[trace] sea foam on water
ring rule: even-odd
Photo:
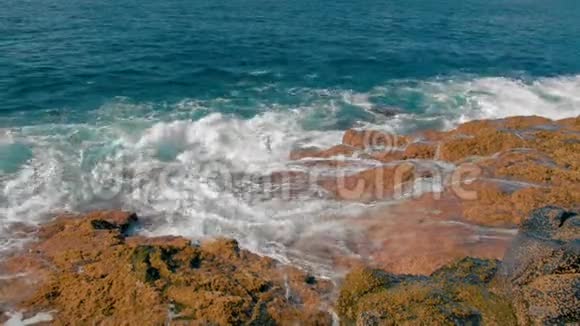
[[[428,128],[447,129],[467,120],[504,117],[516,114],[537,115],[553,118],[571,117],[580,114],[580,75],[551,78],[542,78],[527,82],[505,78],[476,78],[468,80],[430,80],[411,83],[394,83],[375,88],[367,93],[339,90],[327,90],[313,102],[293,107],[274,107],[246,119],[226,113],[210,113],[198,119],[187,119],[187,102],[199,109],[200,101],[181,101],[174,109],[153,118],[139,115],[143,110],[138,106],[123,106],[124,115],[114,118],[114,101],[103,108],[103,118],[94,123],[41,124],[4,129],[2,138],[3,158],[12,167],[0,175],[1,236],[8,251],[14,242],[6,232],[9,225],[19,222],[37,224],[62,211],[81,211],[93,208],[120,208],[138,211],[148,222],[143,232],[150,234],[177,234],[195,238],[217,236],[226,236],[238,239],[242,245],[261,253],[279,258],[290,256],[308,261],[308,254],[291,248],[296,239],[306,234],[319,233],[321,237],[335,239],[338,247],[346,236],[340,225],[340,216],[364,211],[368,205],[333,201],[322,196],[303,197],[297,200],[270,195],[260,178],[279,171],[301,171],[301,167],[287,160],[293,148],[324,147],[339,143],[342,132],[337,124],[344,110],[360,109],[363,115],[354,114],[350,124],[373,129],[407,133]],[[392,115],[368,114],[375,102],[394,92],[402,96],[421,95],[420,107]],[[436,186],[419,179],[416,187],[430,189]],[[334,128],[311,128],[313,121],[319,121],[313,125],[330,126],[334,124]],[[317,93],[309,90],[309,97]]]

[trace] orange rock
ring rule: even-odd
[[[380,148],[384,147],[388,148],[397,147],[401,147],[407,144],[410,140],[405,136],[370,130],[364,130],[360,131],[358,130],[350,129],[345,132],[342,142],[345,146],[346,145],[361,149]]]
[[[402,150],[378,151],[362,154],[361,158],[387,162],[404,161],[398,164],[405,167],[404,160],[437,159],[453,163],[471,162],[482,172],[470,178],[480,179],[473,185],[476,199],[458,197],[462,204],[456,215],[471,223],[486,225],[515,225],[535,207],[544,203],[554,203],[569,209],[577,196],[577,186],[580,182],[580,134],[572,131],[580,117],[558,121],[536,116],[523,117],[519,116],[502,119],[473,121],[459,125],[455,130],[447,132],[426,131],[415,135],[401,137],[370,130],[348,130],[343,137],[343,144],[365,150],[381,145],[388,147],[407,146]],[[403,189],[418,177],[423,176],[414,169],[400,169],[397,176],[393,165],[373,168],[355,174],[319,181],[320,185],[338,199],[353,200],[366,202],[393,198],[397,191]],[[509,190],[493,182],[482,182],[482,178],[501,179],[512,183]],[[446,193],[453,194],[456,181],[452,180],[444,184]],[[527,209],[522,202],[523,194],[528,194]],[[547,189],[542,196],[536,193],[538,189]],[[457,169],[452,176],[461,175],[461,169]],[[326,164],[331,168],[346,165]],[[410,139],[428,140],[410,143]]]
[[[437,153],[438,145],[437,143],[417,142],[408,145],[405,150],[403,154],[403,159],[434,159]]]
[[[580,116],[579,116],[571,118],[563,119],[556,121],[557,124],[568,129],[576,131],[580,131]]]
[[[280,264],[269,258],[260,257],[239,248],[236,241],[223,239],[203,243],[201,247],[192,246],[188,240],[177,237],[147,238],[141,237],[127,237],[122,231],[122,225],[136,222],[136,215],[119,212],[99,212],[73,218],[59,218],[41,229],[40,241],[32,245],[29,251],[5,261],[1,266],[29,266],[28,270],[46,274],[35,287],[28,283],[28,298],[12,296],[6,304],[17,305],[16,309],[34,313],[40,311],[53,311],[54,324],[106,324],[141,325],[174,323],[227,325],[245,323],[301,324],[314,321],[321,325],[331,325],[331,318],[322,300],[331,290],[329,282],[322,280],[311,281],[306,273]],[[24,289],[13,287],[11,291]],[[286,297],[289,291],[293,297]]]
[[[28,298],[34,294],[35,288],[47,280],[50,275],[49,266],[44,262],[34,257],[27,255],[20,255],[8,259],[0,263],[0,273],[3,277],[0,280],[0,313],[4,307],[9,307]]]
[[[554,121],[550,119],[544,117],[536,116],[515,116],[499,120],[501,124],[501,127],[509,129],[523,130],[535,127],[554,125]]]
[[[457,162],[473,156],[489,156],[504,150],[515,148],[524,147],[527,142],[513,133],[494,130],[488,131],[484,130],[473,136],[467,137],[457,137],[443,141],[440,147],[440,158],[446,161]]]
[[[508,118],[492,120],[476,120],[467,122],[460,125],[454,130],[454,133],[473,135],[484,132],[485,133],[492,131],[504,129],[526,130],[535,127],[553,125],[555,121],[539,116],[514,116]]]
[[[391,163],[356,173],[314,181],[337,199],[366,202],[398,199],[417,178],[430,176],[421,166],[403,160],[430,160],[436,157],[453,163],[471,160],[478,173],[465,180],[443,180],[444,191],[390,202],[360,216],[346,218],[346,229],[360,231],[336,248],[323,244],[336,239],[300,239],[292,246],[326,258],[338,269],[367,264],[398,273],[426,275],[460,257],[500,258],[514,234],[514,227],[534,209],[551,204],[570,209],[580,209],[580,117],[556,121],[538,117],[513,117],[505,119],[468,122],[449,132],[425,132],[412,136],[397,136],[375,131],[346,131],[342,143],[329,149],[306,149],[291,153],[291,159],[314,158],[294,163],[309,167],[337,168],[354,165],[356,160],[326,159],[335,156],[357,157]],[[63,216],[37,230],[39,241],[29,247],[29,251],[10,258],[0,265],[2,275],[35,275],[0,281],[0,306],[11,306],[31,312],[55,310],[55,324],[77,323],[124,324],[194,324],[306,324],[327,325],[331,323],[326,300],[332,290],[332,284],[265,257],[260,257],[240,248],[235,240],[218,239],[193,246],[189,240],[178,237],[148,238],[128,235],[130,226],[136,222],[136,215],[127,212],[103,211],[80,216]],[[308,172],[283,171],[257,178],[259,182],[288,185],[296,192],[312,181]],[[461,174],[466,166],[461,164],[455,172]],[[411,139],[423,140],[411,143]]]
[[[186,248],[192,245],[190,240],[186,239],[182,237],[174,236],[148,237],[142,236],[133,236],[125,239],[125,243],[129,246],[135,247],[142,246],[152,246],[161,247],[176,248],[181,250]]]
[[[514,226],[518,224],[524,216],[520,216],[519,212],[514,211],[514,207],[511,201],[511,193],[502,189],[497,183],[480,181],[473,183],[471,189],[477,193],[476,199],[472,200],[465,200],[462,202],[463,210],[463,218],[472,223],[491,226]]]
[[[514,180],[541,183],[549,182],[552,178],[552,170],[550,167],[554,164],[550,157],[543,153],[535,150],[509,150],[498,153],[496,156],[483,159],[476,164],[484,169],[486,176],[495,177],[502,177]]]
[[[422,141],[429,142],[437,142],[442,140],[449,136],[450,134],[451,133],[447,132],[432,130],[427,130],[425,131],[421,131],[416,134],[416,138]]]
[[[479,133],[484,132],[494,131],[498,129],[498,124],[497,120],[474,120],[458,125],[453,132],[454,134],[475,135]]]
[[[518,224],[535,209],[548,205],[554,205],[562,207],[566,209],[577,209],[580,205],[580,185],[560,187],[536,187],[532,186],[510,191],[503,190],[498,184],[491,182],[476,182],[474,187],[477,194],[476,199],[462,201],[464,219],[473,223],[490,226],[514,226]]]
[[[580,184],[566,186],[545,188],[539,187],[531,187],[522,189],[513,193],[511,197],[511,200],[517,210],[528,214],[535,209],[540,208],[544,206],[551,205],[559,206],[565,209],[574,210],[578,210],[580,207]]]
[[[554,131],[542,130],[544,131],[538,131],[533,134],[533,140],[530,146],[539,150],[547,154],[561,167],[578,171],[580,171],[580,135],[576,132]]]

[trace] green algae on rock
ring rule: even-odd
[[[13,307],[31,313],[39,311],[54,311],[53,325],[64,325],[73,322],[84,324],[162,325],[166,324],[221,325],[259,325],[292,323],[318,325],[330,325],[332,317],[322,299],[330,293],[331,286],[328,281],[315,279],[300,270],[281,264],[269,258],[259,256],[239,248],[236,240],[218,239],[193,246],[189,240],[178,237],[147,238],[138,236],[128,236],[123,232],[138,219],[134,213],[117,212],[96,212],[83,216],[59,218],[38,230],[40,238],[24,256],[38,262],[36,269],[48,274],[32,296]],[[23,260],[14,258],[3,264],[17,264]],[[26,270],[33,274],[37,270]]]
[[[558,207],[548,206],[534,211],[520,226],[520,231],[503,261],[465,258],[443,267],[428,276],[393,275],[377,269],[363,268],[355,269],[345,278],[335,307],[344,323],[360,325],[564,325],[580,322],[580,299],[577,294],[580,284],[580,218],[576,211],[567,211]]]
[[[337,310],[346,323],[361,325],[475,325],[481,324],[516,325],[516,319],[508,300],[491,292],[487,287],[497,268],[497,261],[467,258],[438,270],[429,277],[397,275],[389,274],[379,270],[359,269],[352,272],[346,277],[337,302]]]
[[[25,272],[43,275],[31,295],[11,303],[10,308],[32,314],[52,310],[55,325],[65,325],[73,322],[134,325],[331,325],[334,321],[331,311],[333,284],[291,267],[283,265],[272,259],[258,256],[240,248],[234,239],[217,239],[196,245],[181,237],[155,237],[129,236],[126,231],[138,220],[133,213],[104,211],[80,216],[61,217],[37,230],[39,240],[25,252],[3,262],[13,272]],[[527,325],[531,324],[546,325],[580,322],[579,303],[576,293],[580,282],[580,220],[576,212],[549,206],[535,211],[521,224],[519,233],[503,261],[467,257],[440,268],[428,276],[395,274],[367,267],[356,267],[342,281],[334,307],[342,325]],[[0,283],[0,292],[21,291],[22,287],[5,287]]]

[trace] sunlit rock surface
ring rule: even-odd
[[[264,257],[258,256],[240,248],[235,240],[219,239],[195,245],[188,240],[177,237],[145,238],[128,236],[127,231],[138,221],[135,214],[120,212],[96,212],[87,215],[61,217],[37,230],[39,241],[31,246],[28,252],[4,262],[3,269],[24,276],[1,284],[2,310],[23,310],[29,313],[41,311],[53,311],[53,324],[92,323],[139,325],[185,324],[192,323],[201,325],[210,324],[228,325],[235,324],[268,324],[303,323],[327,325],[332,321],[329,309],[322,301],[330,292],[331,286],[329,282]],[[21,295],[24,288],[29,295]],[[32,277],[36,284],[30,282]]]

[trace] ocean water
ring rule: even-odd
[[[196,238],[219,235],[236,237],[246,248],[289,261],[306,254],[292,252],[291,245],[299,236],[331,236],[342,250],[346,231],[336,216],[364,211],[365,205],[341,203],[314,196],[300,200],[259,197],[265,192],[251,177],[241,185],[228,186],[208,171],[234,175],[264,176],[271,172],[298,169],[287,158],[291,148],[337,144],[346,128],[366,126],[403,133],[429,128],[448,129],[461,122],[474,119],[536,114],[556,119],[580,115],[580,3],[576,0],[410,0],[326,1],[322,0],[134,1],[0,0],[0,247],[6,251],[18,246],[23,241],[8,231],[16,223],[39,223],[62,211],[83,211],[94,208],[124,208],[138,211],[147,220],[141,232],[149,234],[178,234]]]

